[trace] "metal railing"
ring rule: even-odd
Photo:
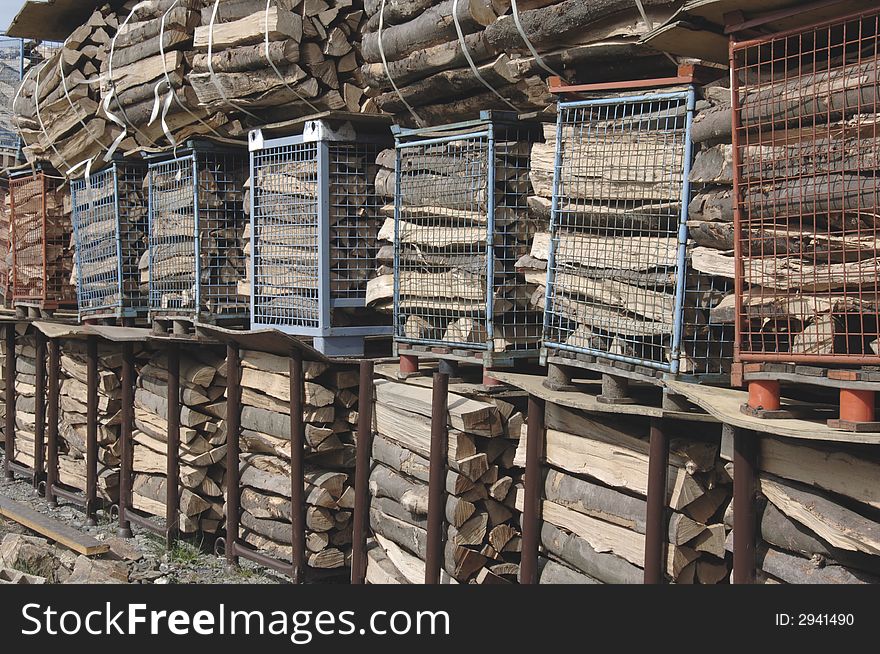
[[[380,150],[390,143],[390,137],[374,131],[358,131],[348,122],[336,128],[326,120],[305,120],[301,134],[265,140],[258,129],[250,134],[251,162],[251,324],[255,327],[269,327],[297,335],[313,337],[317,349],[328,355],[362,355],[364,337],[391,334],[381,315],[365,310],[367,282],[376,275],[377,238],[381,227],[381,201],[374,189],[375,161]]]
[[[113,162],[107,169],[72,182],[72,219],[76,244],[77,294],[80,319],[95,318],[134,318],[145,315],[147,310],[147,295],[141,291],[139,262],[147,246],[147,202],[144,184],[147,169],[145,164],[137,162]]]
[[[880,12],[874,10],[804,28],[731,44],[734,114],[734,154],[737,321],[737,359],[748,363],[777,361],[862,364],[880,362],[880,304],[877,209],[878,205],[878,115],[877,82],[880,66]]]

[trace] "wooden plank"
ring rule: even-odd
[[[16,522],[27,528],[80,554],[87,556],[99,555],[109,551],[109,545],[101,543],[91,536],[80,532],[48,516],[39,513],[24,504],[0,496],[0,515]]]

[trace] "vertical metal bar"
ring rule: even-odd
[[[123,245],[128,246],[128,243],[123,243],[123,238],[128,238],[127,234],[123,234],[122,214],[120,202],[119,174],[119,166],[115,162],[112,167],[113,179],[113,198],[115,210],[115,219],[114,223],[116,228],[115,241],[117,258],[116,285],[117,298],[116,302],[117,310],[117,315],[121,317],[123,314],[128,294],[124,285],[123,264],[124,258]],[[106,299],[104,302],[106,307]]]
[[[40,173],[40,177],[42,185],[41,202],[41,213],[40,218],[41,224],[42,244],[42,258],[40,262],[42,277],[42,294],[40,308],[45,308],[48,298],[49,291],[48,286],[48,270],[47,243],[47,223],[48,219],[47,212],[47,186],[45,174]]]
[[[6,349],[5,370],[5,403],[6,407],[5,422],[5,438],[4,479],[11,480],[15,477],[9,465],[14,456],[15,428],[15,411],[16,393],[15,389],[16,363],[15,345],[16,325],[12,323],[8,323],[5,330],[5,345]]]
[[[71,215],[75,241],[76,245],[74,255],[77,274],[76,294],[77,296],[78,318],[81,323],[83,319],[84,293],[82,280],[83,276],[82,249],[82,242],[84,237],[82,233],[83,228],[81,224],[82,218],[81,213],[78,209],[80,202],[79,195],[80,191],[86,183],[86,177],[81,180],[77,180],[71,184],[71,198],[73,210]],[[87,197],[90,192],[90,187],[85,187]]]
[[[434,373],[433,377],[429,485],[425,579],[425,584],[439,584],[443,565],[443,524],[445,513],[445,481],[447,469],[448,449],[448,434],[447,421],[449,376],[442,373]]]
[[[227,498],[226,503],[226,561],[229,566],[237,566],[239,561],[235,551],[235,546],[239,539],[240,503],[239,459],[241,411],[240,360],[238,345],[231,342],[227,344],[227,401],[226,412],[227,434],[226,471]]]
[[[741,115],[739,101],[739,77],[737,73],[734,49],[735,39],[731,34],[729,45],[729,64],[732,107],[732,173],[733,189],[732,193],[733,209],[734,273],[734,288],[735,310],[733,358],[736,362],[740,361],[744,328],[743,302],[744,270],[742,239],[743,218],[742,211],[742,180],[741,176],[742,164],[740,145]]]
[[[659,584],[663,582],[664,563],[667,538],[665,526],[665,516],[668,460],[669,456],[668,438],[665,432],[662,419],[652,417],[650,425],[649,459],[648,472],[644,566],[644,584]]]
[[[33,477],[32,481],[35,489],[43,480],[45,471],[44,467],[45,445],[46,412],[46,336],[36,329],[35,338],[35,433]]]
[[[133,344],[125,341],[122,345],[121,395],[120,460],[119,521],[117,534],[122,537],[128,538],[132,536],[130,525],[126,515],[131,505],[132,473],[133,463],[133,446],[132,441],[134,405],[134,357]]]
[[[678,374],[682,335],[684,331],[684,311],[685,289],[687,282],[687,272],[688,208],[690,200],[690,176],[693,153],[693,145],[691,139],[691,133],[696,101],[695,87],[689,86],[687,96],[683,172],[680,215],[678,229],[678,242],[674,318],[671,351],[670,373]]]
[[[543,313],[543,336],[546,340],[550,336],[551,318],[553,311],[551,302],[555,286],[555,251],[558,245],[559,218],[558,214],[562,168],[562,139],[564,118],[568,110],[560,106],[557,111],[556,139],[555,143],[553,188],[551,202],[550,225],[550,244],[548,250],[547,275],[545,290],[544,306],[546,309]],[[559,340],[557,336],[554,340]]]
[[[528,399],[526,461],[522,526],[521,584],[538,584],[538,557],[543,473],[541,463],[543,448],[545,421],[545,401],[530,394]]]
[[[194,296],[195,302],[193,314],[193,320],[197,321],[201,313],[201,303],[202,287],[201,268],[202,264],[201,257],[201,245],[202,235],[200,225],[199,186],[198,161],[198,155],[195,151],[192,155],[192,166],[193,210],[194,246],[195,247],[194,258],[195,269],[193,282],[194,286]]]
[[[369,491],[368,484],[370,472],[370,461],[372,445],[373,427],[372,413],[373,405],[373,377],[374,365],[372,360],[365,360],[360,363],[357,440],[356,446],[355,489],[355,501],[353,521],[351,583],[359,585],[365,583],[366,571],[366,558],[367,526],[369,522]]]
[[[248,217],[250,229],[250,241],[251,253],[247,260],[248,272],[248,278],[251,284],[251,292],[249,296],[249,305],[251,320],[251,328],[254,329],[258,319],[258,314],[256,306],[257,302],[256,293],[257,283],[255,273],[256,267],[255,263],[261,258],[260,250],[262,245],[258,237],[257,221],[255,209],[257,204],[256,197],[260,186],[255,175],[255,162],[256,152],[252,150],[249,153],[249,178],[251,182],[249,197],[249,212]]]
[[[756,569],[756,542],[757,528],[755,496],[758,442],[756,433],[740,429],[734,428],[733,440],[734,456],[734,475],[733,504],[734,514],[733,537],[733,584],[754,584]]]
[[[50,338],[49,343],[47,405],[47,464],[45,498],[51,507],[56,504],[54,490],[58,477],[58,440],[60,385],[59,381],[60,373],[60,352],[58,339]]]
[[[98,396],[97,392],[98,378],[98,348],[97,337],[89,336],[87,340],[87,407],[86,460],[86,511],[87,517],[86,524],[93,526],[97,524],[95,513],[97,509],[97,441],[98,414],[97,410]]]
[[[319,286],[319,321],[318,328],[322,333],[331,328],[331,301],[330,252],[330,158],[328,142],[323,140],[318,143],[318,171],[317,206],[318,214],[316,218],[318,230],[318,245],[319,249],[317,253],[319,268],[318,282]]]
[[[303,394],[304,388],[302,354],[300,350],[293,350],[289,360],[290,407],[291,465],[291,514],[292,556],[292,581],[296,584],[302,583],[304,576],[306,532],[305,517],[304,476],[304,436],[303,413]]]
[[[489,122],[487,126],[488,136],[488,152],[486,189],[487,205],[486,250],[487,273],[486,292],[486,339],[487,355],[490,366],[494,345],[494,302],[495,280],[495,268],[494,247],[496,243],[495,210],[496,200],[495,196],[496,152],[496,139],[494,123]]]
[[[403,199],[401,194],[402,164],[402,156],[400,146],[400,140],[396,138],[395,151],[395,174],[394,209],[393,275],[393,336],[395,340],[405,335],[400,313],[400,249],[399,226]],[[403,357],[400,364],[403,365]]]
[[[180,366],[179,343],[169,343],[167,356],[168,372],[167,395],[167,444],[166,467],[166,546],[169,546],[178,533],[179,492],[178,488],[179,466],[180,412],[180,388],[179,384]]]

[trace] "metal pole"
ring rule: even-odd
[[[44,477],[45,469],[44,465],[45,449],[46,414],[46,336],[37,329],[35,336],[35,428],[33,477],[32,482],[36,490]]]
[[[5,438],[4,479],[11,480],[15,477],[10,464],[14,457],[15,409],[16,394],[15,389],[16,365],[15,342],[16,326],[12,324],[7,324],[5,332],[5,346],[6,350],[5,371],[5,402],[6,406],[5,423]]]
[[[238,566],[239,560],[234,547],[239,540],[240,500],[239,459],[241,405],[240,364],[239,350],[236,343],[227,343],[227,404],[226,411],[227,433],[226,472],[227,497],[226,506],[226,561],[229,566]]]
[[[170,343],[168,349],[167,361],[168,367],[167,402],[167,444],[166,467],[166,514],[165,518],[166,540],[166,546],[170,547],[172,540],[176,537],[178,530],[179,490],[178,488],[179,464],[180,411],[180,391],[179,382],[180,366],[179,343]]]
[[[425,580],[425,584],[439,584],[443,562],[443,523],[445,512],[445,480],[447,471],[448,441],[447,415],[448,411],[448,375],[441,373],[434,373],[433,378],[429,486]]]
[[[649,461],[648,472],[644,568],[644,584],[659,584],[663,582],[664,556],[667,535],[665,527],[665,515],[668,461],[669,455],[668,439],[663,428],[662,419],[652,417],[650,425]]]
[[[52,337],[49,341],[47,411],[47,469],[45,493],[45,498],[50,506],[55,506],[57,502],[54,492],[54,487],[57,483],[58,473],[58,438],[59,416],[59,401],[60,353],[58,340]]]
[[[541,484],[542,480],[541,459],[543,447],[545,420],[545,401],[531,394],[528,400],[528,416],[524,497],[522,526],[521,584],[538,584],[537,568],[541,507]]]
[[[751,584],[755,582],[756,564],[756,516],[755,497],[757,458],[757,434],[733,427],[734,471],[734,492],[733,503],[734,515],[733,538],[733,582],[737,584]]]
[[[121,380],[122,391],[121,400],[120,459],[119,521],[117,533],[120,537],[128,538],[132,537],[130,525],[126,515],[131,503],[132,473],[133,464],[132,453],[133,410],[134,398],[134,355],[132,342],[124,342],[122,346],[123,359],[122,363]]]
[[[98,382],[98,363],[97,338],[91,335],[87,340],[87,412],[86,455],[86,524],[92,526],[98,525],[95,517],[97,498],[97,442],[98,420],[97,406],[98,400],[97,388]]]
[[[294,350],[289,358],[290,410],[291,461],[291,511],[292,581],[296,584],[302,583],[304,575],[306,531],[305,517],[304,478],[304,436],[303,413],[303,376],[302,353],[298,350]]]
[[[372,427],[373,377],[374,363],[368,359],[360,363],[357,440],[356,446],[355,489],[355,503],[353,521],[352,570],[351,583],[359,585],[365,583],[366,571],[366,558],[367,526],[369,522],[369,492],[368,485],[373,432]]]

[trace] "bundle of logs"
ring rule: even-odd
[[[555,343],[664,362],[670,362],[675,305],[678,240],[677,226],[681,208],[680,183],[673,176],[682,174],[684,147],[678,140],[660,135],[654,138],[642,128],[630,132],[632,118],[608,118],[581,129],[571,123],[563,126],[561,143],[556,144],[556,125],[545,125],[545,142],[533,144],[530,180],[535,194],[527,199],[532,213],[550,219],[556,151],[562,156],[558,214],[558,240],[554,244],[554,281],[548,311],[552,311],[550,340]],[[678,364],[681,373],[708,374],[729,372],[732,355],[733,289],[733,266],[720,268],[711,264],[733,247],[732,222],[717,209],[717,198],[725,197],[729,207],[732,172],[728,128],[726,145],[706,129],[712,116],[729,101],[729,89],[716,84],[702,89],[692,132],[697,151],[689,181],[697,190],[689,206],[682,340]],[[517,263],[517,268],[537,290],[530,298],[535,309],[544,310],[550,234],[536,234],[531,252]],[[645,104],[648,113],[641,119],[647,128],[661,126],[651,112],[664,114],[661,130],[676,123],[683,127],[684,107],[674,109]],[[647,170],[643,161],[656,162]]]
[[[871,584],[880,583],[880,524],[877,520],[877,509],[880,505],[880,492],[875,481],[880,471],[880,452],[876,446],[833,446],[766,436],[759,440],[757,499],[757,580],[764,583]],[[732,439],[725,433],[720,454],[729,461],[734,457]],[[733,508],[731,504],[723,517],[729,528],[733,526]],[[730,531],[726,545],[732,551],[734,532]],[[725,466],[732,472],[732,462]]]
[[[322,362],[303,361],[304,393],[303,415],[305,447],[304,482],[306,529],[306,566],[318,570],[338,569],[349,566],[352,540],[352,510],[354,506],[354,432],[357,423],[358,371],[350,367]],[[242,538],[250,546],[278,560],[291,562],[292,550],[291,502],[290,359],[256,351],[242,350],[241,388],[242,398],[240,457],[240,494]]]
[[[389,200],[380,211],[386,218],[379,233],[380,247],[377,257],[379,275],[368,283],[367,302],[378,309],[392,311],[395,277],[399,286],[398,335],[413,339],[438,340],[453,344],[484,343],[488,342],[487,314],[491,291],[494,347],[495,352],[536,347],[541,335],[542,318],[531,303],[533,289],[513,265],[533,247],[534,234],[546,229],[546,222],[528,211],[526,200],[531,188],[528,176],[531,144],[528,126],[521,130],[513,129],[507,139],[498,135],[494,161],[489,161],[488,148],[478,140],[465,139],[400,149],[400,221],[397,227],[398,269],[394,270],[395,151],[385,149],[377,159],[376,191]],[[494,168],[495,192],[494,232],[490,235],[488,221],[489,167]],[[488,238],[493,245],[495,271],[492,285],[487,285]]]
[[[14,383],[15,395],[15,428],[14,451],[6,453],[13,461],[33,469],[35,462],[36,388],[36,362],[35,339],[33,334],[17,330],[14,353],[16,366]]]
[[[223,396],[226,386],[224,355],[202,348],[180,355],[180,393],[179,502],[178,525],[169,525],[185,535],[199,532],[215,534],[224,526],[225,507],[224,492],[226,442],[225,418],[226,404]],[[167,400],[168,362],[165,352],[155,352],[139,371],[135,393],[132,503],[135,510],[164,519],[166,512],[168,407]]]
[[[475,399],[450,392],[448,403],[448,457],[445,475],[442,583],[502,583],[516,581],[519,571],[521,540],[513,487],[521,478],[520,471],[512,469],[517,437],[524,418],[513,405],[500,399]],[[374,539],[368,551],[367,579],[371,583],[424,583],[427,546],[428,483],[431,434],[432,394],[430,386],[377,380],[370,483],[370,523]]]
[[[511,0],[387,0],[366,0],[363,5],[369,18],[364,27],[362,50],[365,63],[362,69],[371,103],[382,112],[392,113],[404,124],[436,125],[476,117],[482,109],[540,110],[554,102],[543,80],[552,73],[571,79],[585,78],[597,81],[626,79],[624,71],[636,65],[645,77],[663,76],[675,67],[648,48],[638,47],[638,38],[649,30],[634,4],[625,0],[520,2],[515,19]],[[675,10],[675,4],[665,0],[649,0],[641,3],[651,24],[663,23]]]
[[[87,343],[80,340],[69,339],[62,342],[59,408],[59,430],[58,479],[64,485],[85,493],[87,483],[88,386]],[[97,497],[109,505],[117,503],[119,498],[119,468],[121,460],[120,424],[121,420],[121,378],[122,356],[120,348],[104,342],[98,342],[97,391]]]
[[[140,280],[152,280],[155,308],[165,310],[181,307],[215,317],[241,313],[247,304],[238,295],[238,282],[246,278],[245,267],[246,262],[241,242],[246,217],[243,207],[243,187],[246,177],[246,160],[237,153],[212,153],[195,150],[195,164],[187,160],[178,165],[171,163],[152,169],[143,184],[148,187],[152,211],[149,255],[140,259]],[[201,306],[194,307],[197,297]]]
[[[648,483],[648,423],[647,419],[593,415],[548,402],[546,406],[546,435],[542,489],[539,565],[541,583],[643,583],[645,562],[646,502]],[[670,423],[670,455],[667,476],[667,532],[664,576],[675,583],[717,584],[727,580],[730,569],[725,550],[726,529],[722,520],[731,495],[731,479],[719,454],[721,438],[718,428],[695,435],[687,423]],[[525,466],[526,429],[524,425],[515,464]],[[516,488],[518,509],[523,506],[523,488]]]
[[[39,173],[28,178],[14,180],[10,186],[12,208],[12,238],[11,245],[14,253],[13,292],[15,304],[31,305],[47,308],[54,308],[60,304],[76,304],[76,290],[69,284],[73,268],[73,239],[71,219],[71,202],[68,184],[59,185],[55,178]]]
[[[363,96],[365,84],[361,79],[360,34],[365,12],[350,0],[272,0],[268,7],[264,0],[151,0],[147,3],[129,0],[115,11],[109,4],[98,9],[68,37],[61,49],[26,78],[15,108],[16,122],[26,141],[25,154],[29,161],[43,159],[64,171],[92,157],[104,156],[122,134],[117,147],[123,152],[160,149],[195,136],[243,136],[242,122],[260,124],[325,110],[372,110]]]

